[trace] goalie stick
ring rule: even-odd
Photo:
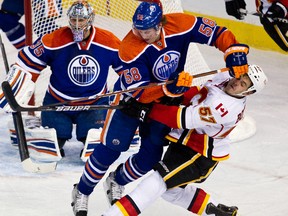
[[[12,113],[13,120],[15,127],[16,134],[17,136],[19,153],[23,169],[29,172],[36,173],[45,173],[54,171],[56,168],[56,162],[50,163],[34,163],[31,159],[29,155],[28,147],[27,146],[24,128],[21,112],[20,111]],[[4,45],[2,41],[2,38],[0,33],[0,41],[1,51],[4,62],[6,73],[8,73],[9,69],[9,67],[6,53]],[[8,84],[10,87],[9,83]]]
[[[17,112],[21,112],[28,111],[26,112],[35,111],[85,111],[90,110],[111,109],[120,109],[124,107],[120,105],[87,105],[67,106],[54,104],[35,107],[34,106],[28,107],[23,107],[17,102],[15,98],[9,82],[5,81],[2,84],[2,89],[6,99],[11,109]]]
[[[159,83],[152,83],[148,85],[124,90],[120,91],[116,91],[105,94],[95,96],[91,97],[82,98],[77,100],[68,101],[64,101],[64,102],[47,105],[35,107],[34,106],[26,107],[22,107],[16,100],[12,91],[11,87],[7,81],[2,82],[2,89],[7,100],[10,106],[14,111],[18,112],[28,111],[26,112],[41,111],[77,111],[107,109],[120,109],[124,107],[120,105],[88,105],[66,106],[64,105],[73,102],[79,102],[92,99],[106,97],[114,95],[121,94],[128,92],[149,88],[161,85],[169,84],[169,83],[173,82],[172,80],[170,81]],[[197,78],[205,76],[211,75],[229,70],[228,68],[221,68],[223,69],[214,70],[198,74],[193,75],[193,78]]]

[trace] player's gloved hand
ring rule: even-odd
[[[137,99],[131,98],[126,98],[122,100],[121,100],[119,104],[120,105],[124,107],[120,110],[124,113],[131,117],[137,118],[141,121],[145,121],[146,117],[150,110],[152,106],[152,104],[151,103],[147,104],[141,103],[136,100]]]
[[[246,5],[245,0],[225,0],[225,5],[227,14],[236,18],[240,20],[243,20],[247,14]]]
[[[166,95],[170,97],[178,97],[180,96],[190,88],[192,84],[193,76],[188,73],[188,72],[183,71],[180,73],[175,72],[171,74],[168,80],[173,82],[165,85],[163,85],[163,90],[165,94]]]
[[[279,2],[273,2],[264,16],[266,16],[273,19],[278,18],[283,18],[287,16],[287,9],[284,5]]]
[[[248,72],[248,66],[247,55],[249,52],[249,46],[245,44],[233,44],[225,51],[224,55],[224,59],[226,62],[226,68],[227,66],[230,70],[230,75],[233,77],[238,78],[242,75]]]

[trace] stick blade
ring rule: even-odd
[[[33,162],[29,157],[21,162],[22,164],[23,169],[28,172],[35,173],[49,173],[55,171],[57,166],[57,162],[47,163],[37,163]]]

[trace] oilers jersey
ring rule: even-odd
[[[136,87],[155,82],[157,83],[165,81],[169,78],[170,74],[174,72],[180,72],[184,70],[189,44],[192,42],[213,46],[224,52],[232,44],[238,43],[233,34],[229,30],[224,27],[219,26],[213,21],[207,18],[201,17],[196,17],[191,15],[179,13],[165,15],[167,22],[163,27],[161,31],[161,39],[152,44],[148,44],[139,37],[135,36],[131,30],[123,40],[119,49],[119,55],[124,64],[121,76],[121,80],[122,88]],[[142,92],[134,92],[134,97],[139,97]]]
[[[109,68],[110,66],[117,72],[119,72],[121,68],[121,62],[118,56],[118,51],[120,40],[110,32],[96,27],[91,27],[91,33],[88,39],[77,43],[73,41],[73,36],[71,30],[67,27],[63,27],[49,34],[46,34],[35,41],[33,45],[26,47],[19,52],[17,64],[33,75],[33,81],[37,80],[38,77],[43,69],[49,66],[52,72],[49,82],[48,91],[51,95],[59,101],[68,100],[74,100],[83,97],[88,97],[107,92],[107,81]]]

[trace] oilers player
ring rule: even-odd
[[[260,14],[260,21],[264,28],[267,33],[282,50],[288,51],[288,0],[255,0],[256,5],[256,9]],[[243,20],[247,13],[245,0],[225,0],[226,11],[228,15],[234,16],[235,18]]]
[[[195,86],[190,88],[184,95],[182,102],[183,106],[169,106],[161,104],[155,104],[148,115],[148,117],[174,128],[166,137],[170,142],[168,149],[164,156],[163,160],[156,164],[154,171],[146,178],[130,193],[118,201],[102,215],[109,216],[115,216],[126,215],[135,216],[140,214],[147,207],[154,202],[157,198],[161,196],[166,200],[172,203],[180,206],[197,215],[236,216],[238,208],[234,206],[230,207],[220,204],[203,190],[190,183],[200,183],[206,180],[216,167],[220,161],[228,159],[230,150],[229,149],[230,143],[228,135],[237,125],[243,116],[246,105],[246,96],[260,92],[266,85],[268,80],[262,69],[257,65],[250,65],[248,73],[242,76],[239,79],[233,78],[227,73],[220,73],[200,87]]]
[[[11,43],[16,49],[21,50],[25,45],[25,29],[24,25],[19,21],[24,14],[24,0],[16,0],[14,1],[4,0],[1,6],[0,15],[0,29],[4,32]],[[37,29],[42,28],[47,29],[46,26],[48,21],[51,29],[55,29],[59,27],[55,24],[55,19],[62,14],[61,0],[51,1],[50,0],[47,4],[47,0],[38,0],[33,2],[38,4],[40,6],[33,8],[38,11],[34,11],[35,17],[34,27],[36,35],[39,35],[39,31]],[[42,26],[36,26],[40,24]],[[49,33],[48,31],[44,33]],[[41,8],[41,10],[38,9]]]
[[[120,41],[115,35],[110,32],[92,25],[95,15],[93,9],[87,1],[75,1],[68,10],[67,15],[69,19],[69,25],[61,28],[49,34],[45,34],[37,39],[34,44],[21,50],[18,55],[18,61],[11,68],[7,78],[13,89],[18,91],[16,98],[20,103],[28,103],[29,97],[34,90],[35,82],[45,67],[50,66],[52,72],[50,77],[48,89],[44,98],[43,105],[52,104],[65,101],[70,101],[97,95],[107,92],[107,81],[109,68],[111,65],[116,72],[120,70],[121,64],[118,54],[118,50]],[[86,142],[87,134],[90,129],[103,127],[106,114],[106,110],[93,110],[89,111],[49,112],[41,112],[42,127],[54,128],[56,130],[58,146],[62,149],[66,141],[72,137],[73,124],[76,124],[76,136],[79,141]],[[108,104],[107,97],[98,99],[83,101],[75,105],[90,104]],[[8,108],[9,106],[1,93],[1,107]]]
[[[118,85],[124,89],[161,82],[171,79],[172,83],[159,88],[133,92],[122,99],[121,103],[133,103],[132,98],[147,103],[160,99],[162,102],[166,96],[170,98],[178,97],[190,87],[192,80],[188,73],[183,72],[189,43],[194,42],[214,46],[224,53],[226,64],[234,75],[238,77],[248,71],[247,56],[249,50],[248,46],[238,42],[233,34],[226,27],[217,26],[215,22],[209,19],[180,13],[163,15],[160,3],[141,2],[133,15],[133,28],[122,41],[119,50],[119,55],[123,63],[123,68]],[[164,136],[169,132],[170,128],[156,121],[140,123],[138,119],[130,115],[127,109],[118,110],[108,111],[102,135],[102,145],[97,145],[86,163],[84,171],[78,184],[75,184],[72,194],[72,207],[75,215],[87,215],[88,207],[88,197],[107,171],[110,165],[119,157],[120,153],[127,150],[138,126],[141,139],[141,146],[139,152],[131,157],[117,168],[116,172],[112,172],[106,180],[105,185],[110,203],[122,196],[124,185],[142,176],[152,169],[153,165],[161,159],[163,147],[166,143]],[[122,98],[116,97],[115,104]]]
[[[4,0],[1,6],[0,15],[0,29],[4,32],[11,43],[15,48],[19,50],[23,48],[25,45],[25,29],[24,25],[20,22],[19,23],[20,18],[24,15],[24,0],[18,0],[14,1]]]

